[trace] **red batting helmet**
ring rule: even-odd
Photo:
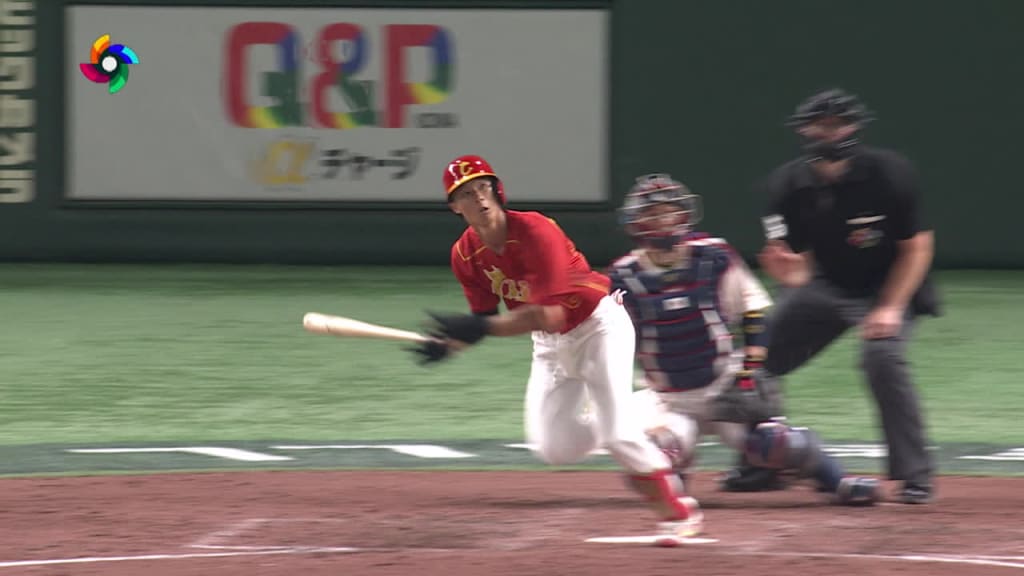
[[[476,155],[464,155],[456,158],[449,163],[444,173],[443,182],[446,192],[449,197],[453,191],[463,184],[478,177],[490,177],[494,184],[494,188],[501,204],[505,203],[505,196],[501,182],[497,177],[489,163],[481,157]]]

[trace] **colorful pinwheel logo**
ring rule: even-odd
[[[128,47],[121,44],[110,44],[110,35],[103,35],[96,39],[91,47],[90,62],[80,64],[80,70],[86,78],[96,83],[108,83],[109,93],[114,94],[121,90],[126,84],[129,73],[128,64],[138,64],[139,60],[136,54]]]

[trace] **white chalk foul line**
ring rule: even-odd
[[[660,539],[665,537],[654,535],[645,535],[641,536],[598,537],[586,539],[585,542],[594,543],[633,544],[654,544]],[[718,539],[706,538],[690,537],[692,538],[684,538],[679,540],[680,544],[686,545],[693,544],[705,544],[718,542]]]
[[[53,565],[94,563],[136,561],[172,560],[267,555],[291,555],[321,553],[350,553],[362,551],[361,549],[344,547],[311,547],[307,548],[289,548],[268,550],[173,554],[159,554],[128,556],[91,557],[66,558],[62,559],[27,560],[0,562],[0,568]]]
[[[192,544],[188,547],[193,548],[212,550],[250,551],[290,550],[294,547],[286,546],[255,546],[233,545]]]
[[[892,555],[837,553],[816,553],[737,551],[730,551],[725,554],[739,556],[802,557],[809,557],[839,559],[854,559],[867,560],[948,563],[1018,568],[1024,569],[1024,556],[961,555],[939,554],[900,554]],[[586,539],[588,543],[638,544],[654,544],[658,537],[649,535],[637,536],[597,537]],[[715,543],[719,541],[711,538],[689,538],[681,541],[683,545]]]
[[[1024,557],[1007,556],[1007,557],[979,555],[951,555],[907,554],[885,555],[834,553],[799,553],[777,552],[739,552],[734,555],[757,556],[792,557],[811,557],[840,559],[838,558],[855,559],[923,562],[950,563],[1019,568],[1024,569],[1024,562],[1010,560],[1024,560]]]

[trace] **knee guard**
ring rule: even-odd
[[[776,422],[767,422],[760,424],[747,435],[744,452],[751,465],[760,467],[795,473],[802,477],[813,474],[823,452],[818,438],[810,429],[792,427]]]
[[[670,461],[674,471],[681,472],[690,467],[695,457],[696,447],[699,437],[698,426],[692,418],[673,412],[661,402],[657,393],[649,389],[643,389],[634,392],[631,399],[633,412],[641,422],[647,438],[661,450]]]
[[[666,414],[658,425],[646,429],[647,436],[670,460],[673,470],[677,472],[684,472],[690,468],[695,460],[698,431],[696,423],[690,418],[677,414]]]

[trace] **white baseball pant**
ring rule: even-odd
[[[566,334],[532,332],[533,358],[525,399],[525,424],[527,440],[540,459],[551,465],[565,465],[579,462],[601,445],[631,474],[646,474],[671,468],[668,458],[645,434],[643,424],[632,407],[635,330],[627,311],[610,296],[605,296],[589,318]]]
[[[692,462],[700,438],[705,435],[716,435],[726,446],[742,452],[748,428],[740,423],[716,421],[712,420],[712,400],[731,386],[742,361],[742,357],[729,358],[724,370],[709,386],[692,390],[673,392],[656,392],[648,388],[637,390],[633,396],[634,410],[644,423],[645,429],[666,428],[675,434],[681,445],[691,451],[686,460]]]

